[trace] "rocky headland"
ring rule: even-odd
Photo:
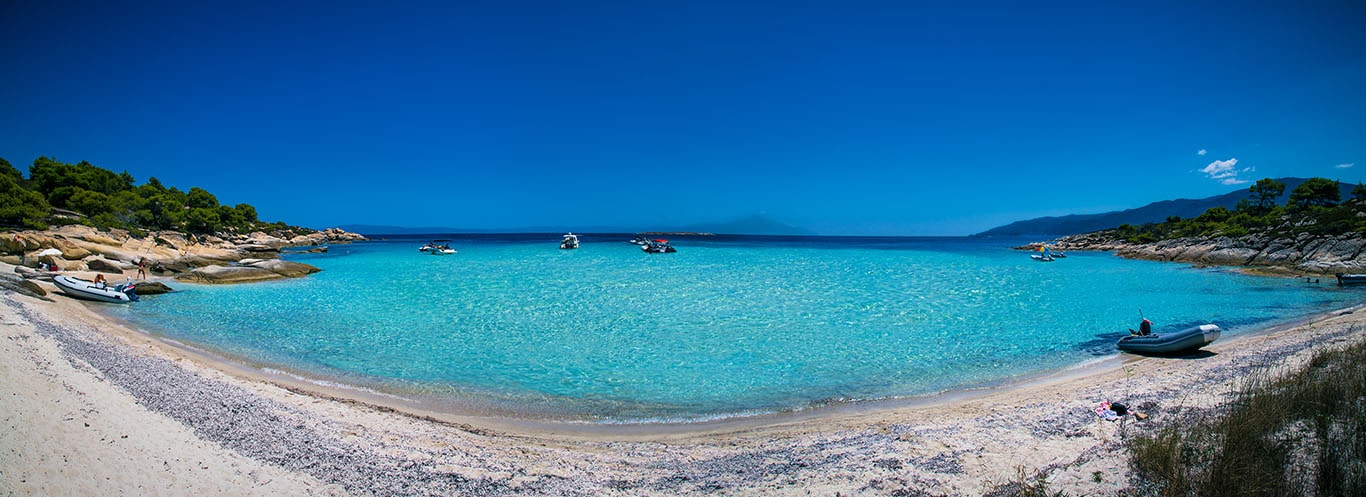
[[[6,233],[0,241],[0,262],[14,265],[17,276],[24,280],[50,280],[53,275],[63,272],[85,272],[121,275],[135,274],[141,263],[148,276],[201,283],[240,283],[301,276],[319,271],[315,266],[278,259],[280,253],[294,248],[317,252],[326,251],[326,245],[366,240],[364,236],[335,228],[309,233],[280,232],[272,234],[258,232],[231,235],[197,236],[171,231],[149,232],[140,236],[118,229],[103,231],[81,225],[69,225],[43,231],[23,231]],[[139,284],[139,294],[152,294],[166,286],[157,284]]]
[[[1058,238],[1048,243],[1053,250],[1068,251],[1109,251],[1125,258],[1189,263],[1203,265],[1236,266],[1250,268],[1263,272],[1293,275],[1331,275],[1335,273],[1366,273],[1366,233],[1352,232],[1330,235],[1299,234],[1293,237],[1275,236],[1263,233],[1254,233],[1239,237],[1202,237],[1174,238],[1148,243],[1132,243],[1122,239],[1114,229]],[[1038,243],[1018,248],[1025,249],[1038,248]]]

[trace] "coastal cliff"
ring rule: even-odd
[[[1115,230],[1105,230],[1091,233],[1062,237],[1049,244],[1054,250],[1095,251],[1109,251],[1126,258],[1211,265],[1251,267],[1292,274],[1328,275],[1336,273],[1366,273],[1366,235],[1359,231],[1337,234],[1316,235],[1308,233],[1301,233],[1293,237],[1276,236],[1268,233],[1254,233],[1241,236],[1189,237],[1175,238],[1145,243],[1128,242]]]
[[[277,260],[281,250],[296,247],[313,247],[313,251],[326,251],[325,245],[367,240],[364,236],[334,228],[315,232],[299,233],[289,230],[269,234],[264,232],[195,236],[173,231],[150,232],[137,236],[125,230],[115,229],[104,231],[81,225],[69,225],[47,230],[10,232],[0,239],[0,261],[15,265],[17,273],[27,279],[45,279],[56,271],[77,271],[116,274],[136,270],[142,262],[149,275],[172,277],[178,280],[209,283],[237,283],[300,276],[317,272],[317,268],[306,264]]]

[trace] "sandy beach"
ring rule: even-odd
[[[276,381],[163,342],[95,313],[94,305],[51,294],[51,303],[0,289],[0,495],[983,495],[1026,475],[1045,474],[1051,490],[1077,495],[1110,495],[1128,488],[1128,461],[1122,446],[1128,435],[1157,427],[1182,409],[1216,406],[1250,369],[1295,364],[1314,350],[1362,341],[1366,314],[1356,307],[1324,314],[1305,322],[1223,338],[1191,358],[1145,358],[1126,355],[1024,383],[907,402],[855,406],[721,424],[680,427],[585,430],[571,426],[533,425],[422,412],[358,400],[349,393]],[[1123,402],[1149,417],[1102,421],[1093,410],[1103,400]]]

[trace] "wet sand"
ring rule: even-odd
[[[2,290],[0,302],[0,495],[837,495],[981,495],[1017,479],[1019,472],[1046,474],[1050,488],[1074,495],[1108,495],[1127,489],[1128,467],[1122,446],[1127,436],[1159,426],[1179,409],[1215,406],[1250,369],[1302,362],[1312,350],[1362,341],[1366,312],[1335,311],[1301,323],[1223,338],[1190,358],[1145,358],[1127,355],[1028,382],[907,402],[865,404],[739,421],[686,426],[591,429],[427,412],[311,384],[295,384],[160,341],[91,311],[96,306],[54,294],[50,303]],[[1102,400],[1121,401],[1150,417],[1103,421],[1093,411]]]

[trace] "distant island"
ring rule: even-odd
[[[426,235],[464,233],[475,234],[498,233],[555,233],[569,231],[584,233],[631,233],[654,234],[693,234],[706,235],[715,234],[738,235],[816,235],[813,231],[779,222],[761,214],[755,214],[735,220],[722,222],[692,224],[675,228],[665,227],[658,229],[642,229],[616,226],[579,226],[549,227],[541,226],[504,230],[475,229],[452,227],[413,227],[385,225],[351,224],[338,226],[345,231],[375,236],[388,235]]]

